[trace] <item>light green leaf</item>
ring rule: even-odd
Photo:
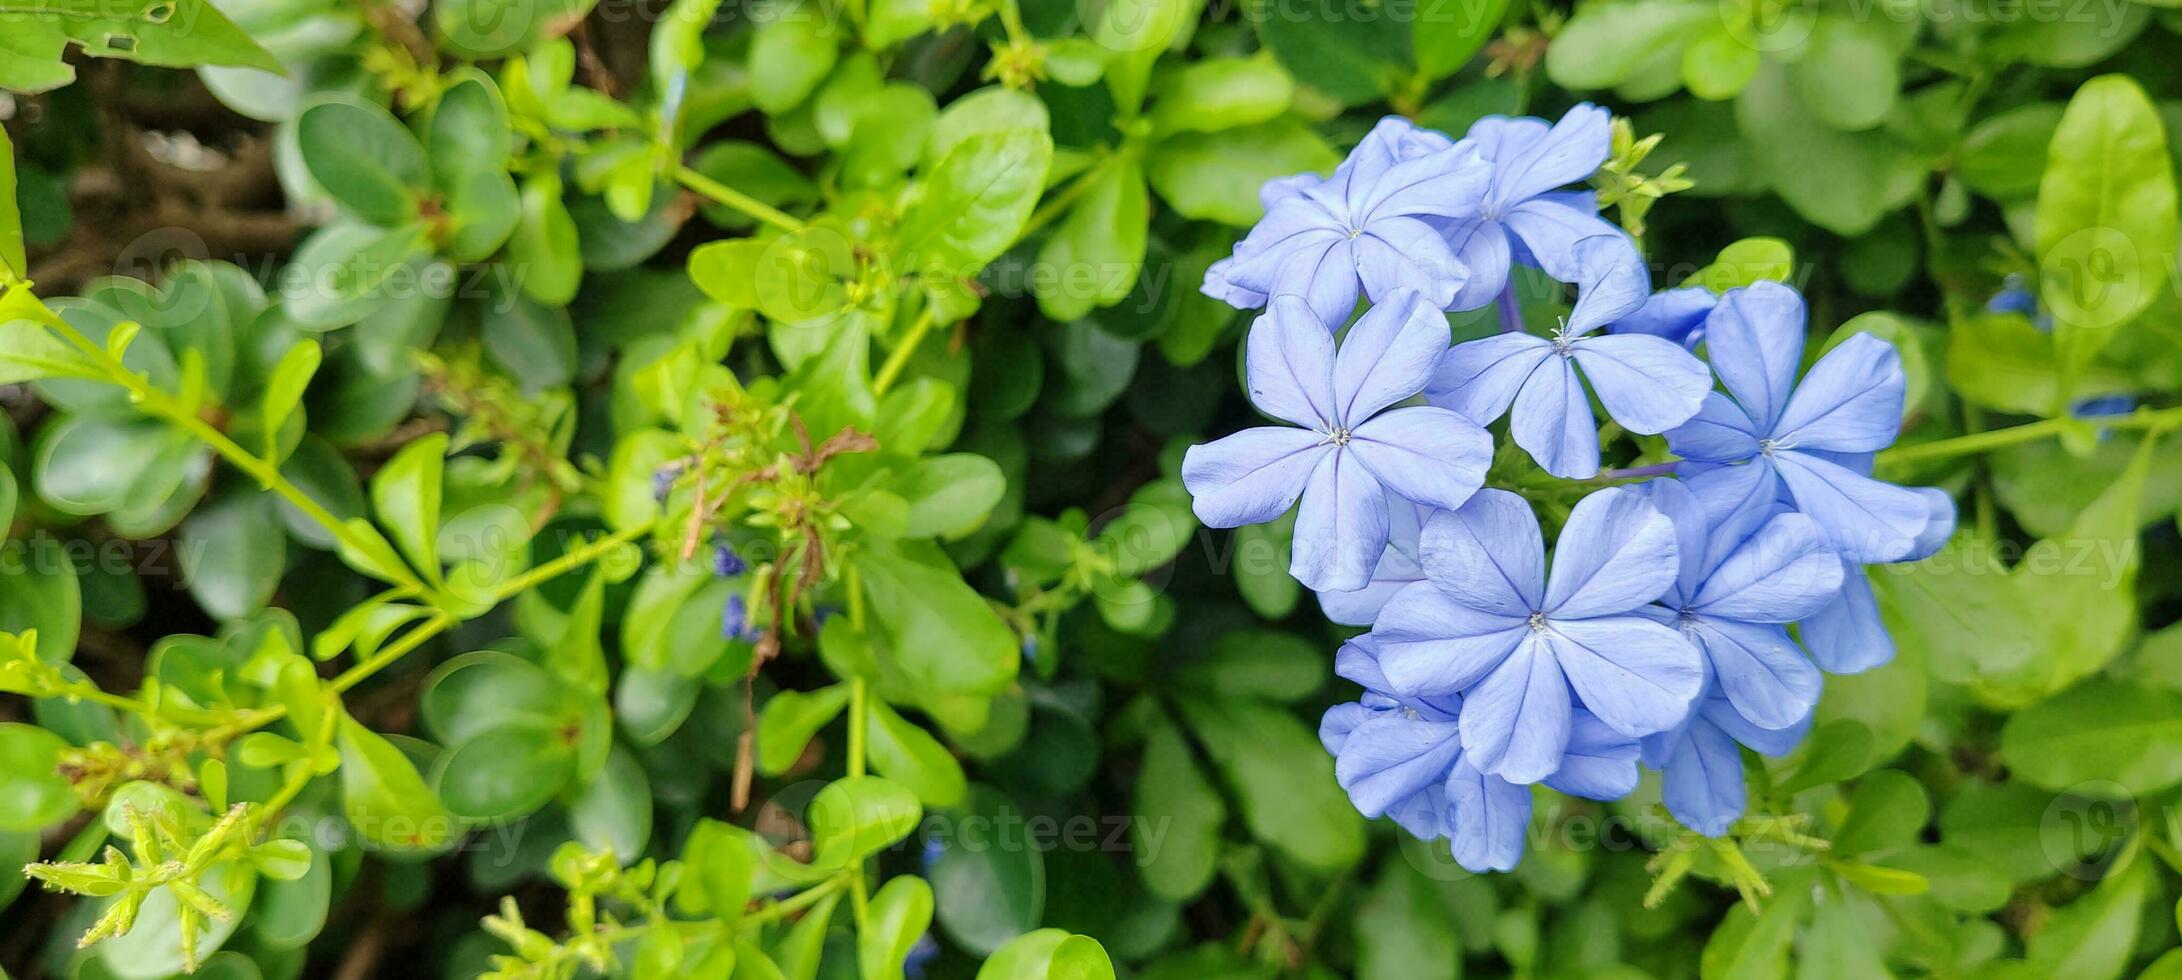
[[[407,444],[372,477],[370,489],[373,505],[381,525],[388,529],[413,567],[435,582],[440,574],[437,542],[443,489],[442,475],[449,439],[445,433],[433,433]]]

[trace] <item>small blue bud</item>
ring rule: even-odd
[[[1021,657],[1025,663],[1035,663],[1039,649],[1039,644],[1035,635],[1027,635],[1022,639],[1021,650]]]
[[[921,980],[930,964],[937,959],[941,951],[939,945],[930,932],[926,932],[918,938],[905,958],[903,965],[903,971],[908,980]]]
[[[747,606],[743,596],[738,594],[729,596],[723,608],[722,621],[722,636],[732,640],[746,640],[750,638]]]
[[[715,575],[725,578],[741,575],[747,570],[747,564],[730,543],[720,542],[715,547],[713,558],[713,568]]]
[[[679,463],[672,463],[655,470],[652,479],[652,492],[655,502],[664,503],[671,492],[674,483],[680,475],[682,467]]]
[[[819,628],[823,628],[830,619],[839,614],[841,610],[837,607],[824,604],[814,606],[813,613],[814,621]]]

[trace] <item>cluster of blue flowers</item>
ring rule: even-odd
[[[1461,865],[1506,871],[1522,856],[1535,784],[1594,799],[1620,799],[1637,785],[1640,764],[1661,771],[1664,803],[1680,822],[1706,835],[1722,835],[1746,807],[1740,747],[1779,756],[1802,739],[1822,690],[1822,673],[1865,671],[1894,654],[1863,567],[1927,557],[1953,532],[1954,508],[1946,494],[1873,480],[1872,455],[1897,437],[1906,381],[1894,348],[1865,333],[1846,338],[1802,374],[1806,311],[1794,289],[1768,281],[1716,295],[1698,287],[1654,292],[1636,244],[1600,217],[1590,192],[1564,189],[1589,177],[1609,154],[1609,113],[1581,104],[1559,120],[1486,118],[1460,140],[1386,118],[1331,175],[1281,178],[1262,190],[1267,216],[1206,276],[1205,292],[1241,308],[1266,307],[1246,338],[1246,380],[1253,405],[1284,424],[1251,428],[1188,450],[1182,472],[1199,518],[1217,528],[1268,522],[1297,505],[1291,571],[1336,622],[1370,628],[1338,651],[1337,672],[1365,688],[1362,700],[1330,709],[1320,727],[1340,783],[1363,814],[1390,817],[1423,840],[1446,839]],[[1662,435],[1679,460],[1664,478],[1598,489],[1575,503],[1550,558],[1532,506],[1516,493],[1486,487],[1495,421],[1547,473],[1581,481],[1601,474],[1593,397],[1623,430]],[[1546,338],[1526,333],[1510,279],[1519,264],[1576,287],[1572,313]],[[1447,312],[1497,305],[1503,332],[1451,347]],[[1372,304],[1342,333],[1361,295]]]

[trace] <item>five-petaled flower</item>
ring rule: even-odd
[[[1301,499],[1292,546],[1291,574],[1312,589],[1346,591],[1364,587],[1389,540],[1389,493],[1421,505],[1458,508],[1481,486],[1493,451],[1488,434],[1456,412],[1425,406],[1386,409],[1418,393],[1448,345],[1448,325],[1442,311],[1412,290],[1398,290],[1357,320],[1336,355],[1334,336],[1305,303],[1290,294],[1276,297],[1270,310],[1255,321],[1247,339],[1246,370],[1250,399],[1261,411],[1297,426],[1254,427],[1186,451],[1181,472],[1196,513],[1209,527],[1230,527],[1270,521]]]
[[[1204,292],[1245,309],[1264,304],[1268,297],[1289,293],[1302,295],[1329,330],[1347,322],[1361,292],[1383,305],[1397,288],[1417,290],[1438,309],[1446,309],[1470,275],[1429,219],[1460,217],[1475,212],[1490,174],[1476,150],[1392,116],[1382,120],[1328,179],[1288,178],[1260,194],[1269,212],[1236,247],[1232,256],[1209,269]]]
[[[1676,533],[1669,519],[1635,490],[1607,487],[1579,500],[1562,532],[1548,579],[1541,530],[1527,502],[1509,491],[1481,490],[1459,510],[1435,515],[1423,531],[1422,552],[1427,581],[1407,587],[1385,606],[1368,640],[1394,690],[1411,698],[1463,693],[1462,746],[1477,769],[1520,783],[1537,782],[1558,769],[1569,741],[1576,701],[1623,736],[1636,737],[1670,729],[1682,721],[1703,683],[1701,655],[1681,633],[1640,612],[1668,590],[1679,566]]]
[[[1644,307],[1649,295],[1649,276],[1630,243],[1616,232],[1576,242],[1578,298],[1567,322],[1549,339],[1519,332],[1503,333],[1457,345],[1446,357],[1426,393],[1430,403],[1455,409],[1482,425],[1512,411],[1510,431],[1515,441],[1552,475],[1578,479],[1594,477],[1600,468],[1597,426],[1579,372],[1589,383],[1610,416],[1628,430],[1652,435],[1684,423],[1698,412],[1712,386],[1710,371],[1678,343],[1645,333],[1593,334],[1595,330]]]
[[[1798,384],[1796,376],[1805,340],[1805,306],[1796,291],[1772,281],[1727,292],[1704,322],[1705,346],[1727,393],[1710,392],[1695,417],[1666,433],[1670,449],[1685,459],[1681,472],[1715,515],[1784,498],[1818,523],[1841,556],[1861,563],[1898,561],[1912,553],[1939,514],[1928,495],[1868,478],[1869,455],[1894,443],[1900,425],[1907,381],[1893,345],[1863,332],[1847,338],[1815,363]]]
[[[1455,256],[1470,272],[1450,309],[1475,309],[1491,303],[1507,287],[1514,262],[1538,267],[1560,282],[1577,282],[1580,270],[1573,245],[1588,237],[1620,234],[1614,226],[1598,217],[1594,193],[1587,190],[1564,191],[1559,189],[1588,179],[1609,156],[1611,114],[1597,105],[1579,104],[1550,126],[1541,118],[1488,116],[1474,124],[1459,145],[1473,147],[1490,166],[1490,182],[1474,211],[1444,227]]]

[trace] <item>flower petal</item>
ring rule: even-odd
[[[1813,455],[1790,451],[1775,454],[1774,462],[1799,511],[1811,517],[1826,533],[1833,546],[1843,557],[1865,563],[1897,561],[1915,550],[1932,515],[1932,507],[1918,491],[1878,481]]]
[[[1782,626],[1700,617],[1692,624],[1722,691],[1737,711],[1753,725],[1768,729],[1783,728],[1809,716],[1820,695],[1823,680],[1818,669],[1797,649]]]
[[[1235,260],[1230,256],[1216,261],[1207,269],[1201,288],[1204,294],[1238,309],[1254,309],[1266,305],[1268,297],[1263,293],[1236,284],[1228,277]]]
[[[1569,737],[1571,706],[1569,687],[1555,654],[1541,634],[1533,632],[1465,697],[1461,719],[1461,736],[1466,759],[1481,770],[1517,783],[1534,783],[1550,775],[1559,767]]]
[[[1444,310],[1469,277],[1469,272],[1455,256],[1441,233],[1417,218],[1396,216],[1377,219],[1355,241],[1357,271],[1364,290],[1374,303],[1385,304],[1398,289],[1413,289],[1425,295],[1435,310]]]
[[[1349,735],[1359,726],[1379,713],[1359,703],[1347,702],[1332,706],[1323,714],[1318,732],[1322,744],[1329,753],[1338,756],[1344,746]]]
[[[1625,736],[1637,737],[1671,729],[1685,720],[1703,685],[1704,671],[1700,653],[1679,631],[1640,616],[1613,616],[1552,622],[1552,629],[1544,634],[1571,687],[1598,719]]]
[[[1452,253],[1467,272],[1467,277],[1448,305],[1448,309],[1460,311],[1479,309],[1496,301],[1509,280],[1512,258],[1508,233],[1500,222],[1488,219],[1470,218],[1446,226],[1445,235]]]
[[[1504,208],[1525,199],[1567,185],[1588,179],[1609,156],[1611,113],[1587,102],[1570,109],[1548,132],[1517,148],[1503,144],[1503,154],[1495,158],[1491,202]]]
[[[1685,481],[1677,479],[1652,479],[1634,488],[1643,494],[1670,520],[1676,536],[1677,570],[1674,583],[1662,597],[1661,601],[1677,609],[1687,605],[1703,582],[1705,569],[1703,563],[1710,527],[1703,505]]]
[[[1547,472],[1565,479],[1589,479],[1598,473],[1599,453],[1596,422],[1584,390],[1568,358],[1554,357],[1537,366],[1516,394],[1509,430],[1515,441]]]
[[[1574,207],[1563,195],[1547,195],[1532,198],[1503,213],[1500,219],[1515,238],[1530,261],[1554,278],[1564,282],[1580,282],[1582,269],[1576,247],[1578,242],[1595,237],[1623,238],[1615,226],[1598,218],[1595,209]]]
[[[1458,510],[1437,512],[1426,522],[1420,538],[1420,561],[1428,577],[1443,594],[1471,608],[1521,622],[1543,606],[1545,573],[1542,533],[1529,504],[1521,497],[1506,490],[1488,489],[1478,491]]]
[[[1754,424],[1752,430],[1762,436],[1771,434],[1792,390],[1803,348],[1806,313],[1804,302],[1794,290],[1777,282],[1761,281],[1746,287],[1729,290],[1705,321],[1705,342],[1713,369]]]
[[[1368,640],[1389,691],[1411,698],[1448,696],[1469,689],[1503,663],[1530,633],[1524,619],[1496,615],[1467,606],[1427,582],[1404,587],[1381,611]]]
[[[1190,447],[1185,453],[1181,473],[1185,486],[1193,496],[1193,510],[1207,526],[1224,528],[1271,521],[1295,503],[1320,458],[1333,450],[1319,434],[1308,430],[1271,426],[1242,430],[1214,442]]]
[[[1360,723],[1348,735],[1336,758],[1336,779],[1359,811],[1368,818],[1377,818],[1407,798],[1444,781],[1461,749],[1457,722],[1450,720],[1437,722],[1414,719],[1399,711],[1386,711]]]
[[[1411,157],[1393,164],[1368,185],[1351,184],[1351,212],[1361,223],[1374,224],[1390,216],[1417,215],[1458,218],[1480,212],[1493,171],[1472,145],[1451,144],[1448,148]]]
[[[1827,604],[1800,622],[1800,635],[1813,660],[1826,672],[1841,674],[1859,673],[1888,663],[1894,658],[1895,647],[1881,619],[1876,599],[1868,578],[1861,566],[1843,559],[1843,586]]]
[[[1616,800],[1633,791],[1639,779],[1638,767],[1639,749],[1637,741],[1614,731],[1587,710],[1578,710],[1572,716],[1570,740],[1560,768],[1543,782],[1561,793],[1599,800]]]
[[[1683,481],[1703,504],[1713,537],[1735,533],[1732,528],[1755,528],[1783,507],[1784,491],[1772,457],[1759,457],[1746,464],[1715,466],[1684,476]]]
[[[1335,346],[1333,335],[1317,318],[1302,298],[1292,295],[1274,296],[1269,310],[1254,320],[1246,342],[1245,357],[1250,400],[1262,412],[1306,428],[1328,433],[1341,426],[1334,392]]]
[[[1741,753],[1733,738],[1701,717],[1672,741],[1663,767],[1662,796],[1672,816],[1689,828],[1710,837],[1722,836],[1741,815],[1747,802]]]
[[[1480,425],[1487,425],[1506,413],[1527,379],[1554,353],[1549,340],[1521,333],[1500,333],[1454,346],[1442,359],[1425,391],[1429,403],[1459,412]]]
[[[1485,431],[1455,411],[1427,406],[1412,406],[1386,412],[1354,430],[1348,449],[1390,490],[1409,501],[1435,508],[1449,509],[1461,507],[1481,487],[1492,458],[1492,441]]]
[[[1708,391],[1694,417],[1666,432],[1670,450],[1685,459],[1709,462],[1737,462],[1751,458],[1758,453],[1761,434],[1748,414],[1732,399],[1718,391]]]
[[[1585,335],[1640,308],[1650,293],[1649,273],[1634,245],[1627,237],[1616,231],[1582,239],[1574,243],[1573,249],[1578,297],[1564,327],[1565,334],[1572,337]]]
[[[1575,505],[1559,537],[1543,608],[1552,618],[1573,620],[1621,613],[1656,600],[1673,584],[1679,567],[1676,533],[1672,522],[1640,492],[1629,488],[1611,487],[1592,492]]]
[[[1337,449],[1324,455],[1309,476],[1294,529],[1290,572],[1300,583],[1315,590],[1353,591],[1364,586],[1387,543],[1389,515],[1384,490],[1378,481],[1348,453]]]
[[[1461,866],[1473,872],[1511,871],[1522,857],[1532,809],[1532,797],[1530,788],[1480,771],[1465,760],[1457,762],[1446,783],[1445,790],[1451,812],[1449,835],[1452,854]]]
[[[1785,623],[1805,618],[1826,604],[1841,588],[1840,562],[1820,528],[1804,514],[1788,513],[1771,518],[1713,567],[1690,604],[1694,611],[1709,617],[1756,623]]]
[[[1873,452],[1891,445],[1899,434],[1907,381],[1895,346],[1867,333],[1857,333],[1828,352],[1805,374],[1776,425],[1775,440],[1795,448],[1857,453]]]
[[[1449,348],[1449,321],[1440,307],[1413,289],[1396,289],[1367,310],[1348,331],[1331,371],[1335,423],[1343,427],[1359,426],[1381,410],[1422,391]]]
[[[1717,296],[1705,287],[1683,287],[1656,292],[1637,310],[1610,325],[1609,330],[1615,333],[1631,333],[1657,336],[1681,346],[1692,347],[1702,336],[1701,327],[1706,317],[1717,303]]]
[[[1662,433],[1692,420],[1712,392],[1712,372],[1684,349],[1661,338],[1637,334],[1587,336],[1573,343],[1573,357],[1610,417],[1632,432],[1647,434]]]
[[[1698,709],[1698,717],[1719,729],[1735,741],[1765,756],[1778,757],[1793,751],[1808,732],[1815,714],[1809,714],[1792,725],[1778,729],[1765,729],[1752,724],[1738,712],[1724,696],[1716,694],[1702,701]]]

